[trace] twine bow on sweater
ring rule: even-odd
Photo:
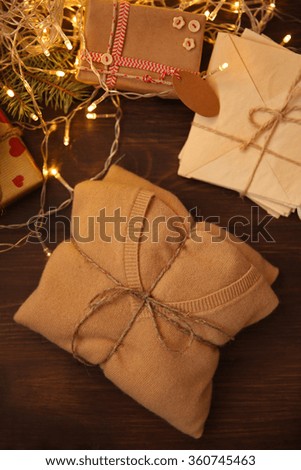
[[[89,303],[87,311],[84,316],[76,326],[72,337],[71,346],[72,353],[75,358],[81,362],[91,365],[77,353],[77,344],[80,331],[84,324],[95,314],[101,311],[102,308],[125,295],[128,295],[137,300],[140,304],[131,317],[128,323],[105,358],[101,361],[99,365],[103,365],[118,351],[119,347],[123,344],[126,337],[145,308],[148,310],[159,341],[169,352],[181,353],[185,352],[191,345],[194,340],[212,347],[220,347],[221,345],[205,338],[198,333],[193,329],[193,325],[197,325],[201,324],[208,328],[219,332],[228,340],[235,339],[218,326],[198,316],[192,316],[187,313],[164,302],[155,298],[152,294],[154,289],[178,256],[185,243],[186,237],[179,244],[173,255],[158,275],[148,291],[140,290],[129,287],[123,284],[81,250],[77,243],[72,239],[73,245],[84,259],[105,275],[109,280],[113,282],[114,287],[106,289],[94,297]],[[179,332],[189,337],[186,345],[183,349],[177,350],[170,347],[167,339],[162,333],[157,319],[160,319],[172,326]]]

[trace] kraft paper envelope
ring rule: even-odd
[[[251,197],[249,196],[250,200],[251,199],[272,215],[277,218],[281,215],[285,216],[289,216],[294,208],[287,206],[283,204],[276,203],[272,201],[267,201],[263,199]],[[278,48],[283,49],[283,48],[280,44],[276,43],[268,37],[264,35],[260,35],[246,28],[242,35],[244,38],[256,41],[265,44]],[[301,218],[301,208],[299,208],[298,213],[300,220]]]
[[[224,33],[219,33],[209,66],[209,72],[216,70],[221,63],[228,62],[229,67],[226,71],[214,74],[209,79],[220,100],[220,114],[213,118],[206,118],[196,114],[188,139],[181,152],[179,175],[198,179],[235,190],[248,196],[274,215],[286,215],[301,204],[301,157],[299,149],[301,126],[286,119],[300,119],[300,110],[291,109],[284,119],[279,122],[256,171],[253,178],[253,173],[270,130],[263,131],[253,143],[242,151],[242,145],[250,140],[262,125],[269,121],[276,113],[281,111],[285,104],[291,89],[301,72],[301,57],[266,38],[246,30],[242,38]],[[301,105],[300,84],[294,88],[295,92],[289,104],[290,108]],[[254,115],[258,127],[251,122],[248,112],[257,108],[264,108]]]

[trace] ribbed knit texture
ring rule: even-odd
[[[130,238],[128,232],[124,252],[125,268],[128,285],[129,287],[137,289],[141,288],[141,284],[139,270],[139,244]],[[150,201],[153,196],[153,193],[143,190],[138,193],[131,210],[130,215],[130,220],[133,220],[134,217],[145,217],[148,205]],[[143,226],[141,226],[140,235],[143,231]],[[135,233],[136,237],[138,237],[137,231]]]

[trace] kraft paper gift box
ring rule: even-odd
[[[81,49],[79,55],[79,66],[77,77],[82,82],[99,85],[99,79],[92,69],[97,70],[109,88],[146,93],[158,93],[165,92],[165,97],[177,98],[172,85],[173,76],[181,69],[195,73],[199,72],[205,23],[205,16],[182,11],[178,9],[133,5],[124,0],[119,2],[110,0],[88,0],[86,6],[84,36],[81,42]]]
[[[4,207],[33,190],[42,184],[43,179],[42,175],[20,137],[20,133],[18,128],[14,128],[4,114],[0,109],[0,208]]]
[[[181,431],[196,438],[201,436],[210,407],[212,382],[219,358],[219,346],[223,345],[242,328],[256,322],[272,312],[279,302],[270,286],[277,276],[278,271],[251,248],[213,225],[198,224],[189,232],[188,212],[174,195],[114,165],[102,182],[89,181],[76,185],[72,217],[72,240],[61,243],[49,259],[38,287],[15,315],[15,320],[41,334],[79,359],[100,366],[106,376],[122,390],[150,410],[159,415]],[[112,223],[99,227],[111,241],[92,235],[89,220],[97,218],[104,207],[107,218],[116,215],[116,209],[120,208],[119,217],[124,217],[118,237]],[[170,228],[168,220],[175,217],[181,229],[176,232]],[[196,233],[202,240],[195,241]]]
[[[227,61],[229,66],[226,71],[212,75],[208,80],[220,99],[220,114],[213,118],[206,118],[196,114],[187,140],[180,154],[179,175],[204,181],[235,190],[253,200],[275,216],[286,215],[301,205],[301,160],[299,148],[301,126],[301,56],[276,44],[270,39],[245,29],[242,38],[222,32],[218,35],[209,66],[209,73],[217,68],[219,64]]]

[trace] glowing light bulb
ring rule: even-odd
[[[235,1],[233,6],[232,8],[234,13],[239,13],[240,2],[239,1]]]
[[[290,41],[292,37],[290,34],[287,34],[282,40],[281,45],[287,44],[289,41],[290,43]]]
[[[56,177],[59,175],[57,168],[53,167],[49,170],[50,175]]]
[[[74,26],[75,25],[77,24],[77,18],[75,14],[72,18],[72,22]]]
[[[65,125],[64,137],[63,142],[65,146],[68,146],[70,142],[70,127],[71,121],[68,119],[67,118]]]
[[[49,174],[49,170],[45,167],[43,167],[42,172],[44,177],[47,177]]]
[[[87,113],[86,116],[86,118],[91,120],[95,120],[97,117],[96,113]]]
[[[204,14],[206,18],[207,19],[208,19],[210,15],[210,11],[208,10],[207,9],[204,13]]]
[[[59,77],[64,77],[65,76],[65,72],[60,70],[58,70],[57,72],[56,70],[56,75]]]
[[[46,256],[49,257],[51,256],[52,252],[46,247],[44,247],[43,250]]]
[[[38,117],[35,113],[31,113],[30,116],[32,120],[37,121],[38,121],[39,118]]]
[[[276,8],[276,4],[274,3],[270,3],[269,7],[272,9],[275,9]]]
[[[221,72],[222,72],[228,68],[229,64],[226,62],[220,65],[219,66],[219,67],[214,70],[210,72],[208,72],[204,74],[202,74],[202,78],[205,79],[206,79],[211,76],[215,74],[220,71]]]
[[[72,50],[73,47],[69,39],[66,39],[64,42],[66,47],[68,50]]]
[[[219,66],[219,70],[222,71],[226,70],[229,66],[230,65],[226,62],[224,63],[223,64]]]
[[[219,12],[222,8],[223,7],[226,0],[220,0],[212,12],[210,13],[209,18],[212,21],[214,21]]]
[[[13,90],[11,89],[7,89],[6,92],[7,95],[11,98],[15,96],[15,94]]]
[[[95,103],[91,103],[88,107],[87,109],[90,114],[93,110],[95,110],[97,106]]]
[[[51,56],[50,55],[50,53],[48,49],[44,49],[44,55],[47,57]]]

